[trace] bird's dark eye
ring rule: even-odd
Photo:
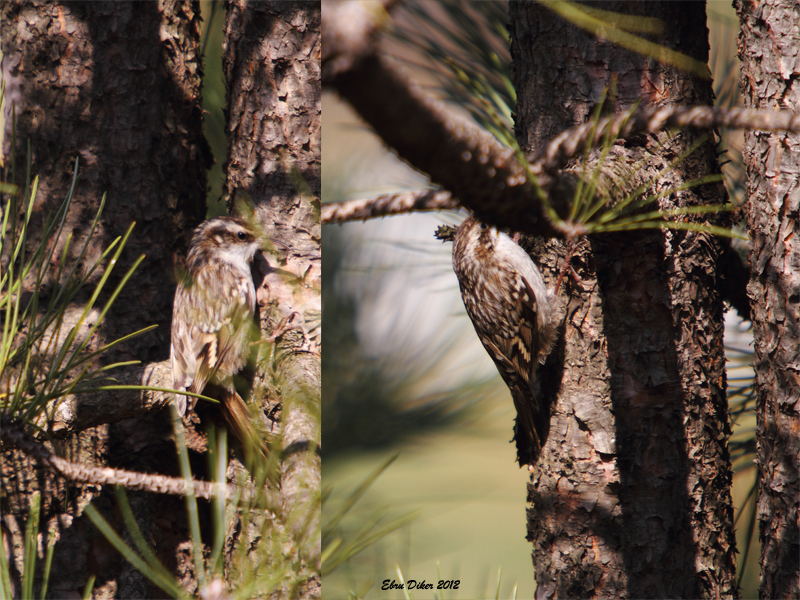
[[[239,240],[245,240],[247,236],[246,232],[240,231],[236,233]]]
[[[483,223],[482,224],[481,222],[480,227],[482,230],[486,230],[487,229],[487,225]]]

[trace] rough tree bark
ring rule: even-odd
[[[33,174],[40,177],[34,224],[61,203],[69,186],[75,157],[80,159],[80,180],[67,219],[66,230],[76,238],[72,248],[80,247],[104,193],[108,196],[98,234],[90,243],[89,263],[134,221],[138,224],[115,270],[116,280],[141,253],[147,256],[108,316],[97,337],[94,347],[156,322],[158,330],[135,339],[114,353],[115,360],[164,360],[168,355],[173,286],[171,276],[174,257],[185,249],[186,236],[205,213],[206,169],[210,160],[201,125],[200,87],[201,83],[199,1],[162,0],[158,2],[4,2],[2,6],[2,68],[7,90],[6,101],[16,112],[16,148],[11,148],[10,112],[6,113],[6,133],[3,151],[6,170],[15,154],[18,174],[24,173],[26,143],[31,142]],[[145,597],[160,593],[121,560],[80,512],[89,499],[107,510],[120,531],[125,528],[109,513],[113,500],[96,486],[67,486],[13,452],[3,455],[2,510],[6,533],[18,527],[30,492],[43,491],[43,522],[57,523],[59,538],[51,574],[51,594],[59,598],[81,593],[90,574],[98,575],[93,598]],[[75,461],[143,470],[163,467],[163,455],[175,455],[169,436],[169,419],[160,414],[149,421],[95,427],[60,443],[58,451]],[[153,514],[181,514],[181,501],[133,493],[131,500],[147,535],[153,535],[159,550],[175,558],[177,546],[186,538],[182,525],[154,529]],[[45,282],[45,295],[58,284],[51,278]]]
[[[60,205],[71,182],[73,162],[79,157],[80,178],[65,229],[74,234],[73,248],[78,248],[105,192],[108,198],[105,211],[89,257],[96,256],[135,221],[137,225],[117,268],[122,271],[142,253],[147,256],[102,331],[107,342],[149,323],[160,324],[158,332],[128,344],[119,357],[142,360],[162,359],[168,346],[173,287],[164,285],[164,278],[171,272],[174,254],[185,249],[173,232],[191,230],[203,216],[207,168],[211,159],[201,129],[199,37],[199,6],[195,2],[165,0],[158,3],[91,2],[87,3],[6,2],[2,14],[3,74],[7,89],[6,127],[10,127],[10,106],[16,107],[17,148],[10,149],[11,135],[6,134],[3,151],[8,169],[11,152],[16,154],[18,177],[24,176],[25,148],[29,139],[32,146],[32,174],[40,176],[36,216],[40,219]]]
[[[800,417],[800,242],[798,223],[800,207],[800,136],[796,134],[750,132],[745,135],[744,158],[748,175],[748,224],[751,235],[749,262],[752,276],[747,290],[752,305],[757,403],[757,461],[759,473],[758,515],[760,523],[759,537],[762,544],[760,598],[797,598],[800,594],[800,540],[798,502],[800,495],[800,437],[797,430]],[[797,59],[800,42],[800,6],[794,1],[749,2],[737,1],[735,5],[740,18],[739,54],[741,61],[740,83],[746,107],[800,111],[800,63]]]
[[[320,5],[312,2],[248,2],[236,0],[227,4],[224,68],[228,84],[227,130],[229,137],[226,187],[230,204],[243,197],[254,201],[256,219],[271,239],[286,249],[276,269],[269,269],[259,292],[263,331],[268,336],[281,321],[289,321],[292,329],[278,339],[280,388],[269,391],[281,400],[283,421],[281,485],[285,516],[303,554],[299,557],[309,580],[300,593],[303,597],[319,597],[320,504],[320,313],[321,234],[319,221],[321,96],[320,81]]]
[[[543,394],[555,403],[548,442],[532,476],[528,525],[539,597],[736,597],[730,462],[725,443],[729,432],[722,339],[722,305],[717,289],[715,264],[721,248],[717,240],[705,234],[664,231],[597,236],[577,251],[571,262],[581,279],[565,278],[567,305],[564,332],[555,358],[542,369]],[[589,119],[604,90],[616,82],[615,113],[642,99],[647,104],[712,104],[711,82],[597,39],[560,18],[540,4],[511,2],[512,49],[518,98],[517,136],[526,151],[538,147],[559,131]],[[704,4],[692,2],[650,3],[603,2],[600,9],[661,19],[665,30],[651,39],[705,63],[709,54]],[[646,182],[697,138],[685,131],[669,139],[665,134],[642,136],[613,148],[611,161],[645,161],[635,177]],[[712,142],[708,142],[651,186],[660,191],[697,176],[719,171]],[[707,186],[669,195],[660,202],[663,208],[723,202],[724,192],[718,186]],[[563,262],[563,249],[553,242],[540,246],[540,261],[554,279]]]

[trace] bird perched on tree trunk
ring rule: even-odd
[[[254,448],[266,458],[267,450],[263,437],[259,435],[251,422],[247,405],[235,389],[234,378],[246,364],[252,340],[258,335],[255,322],[256,292],[251,274],[250,265],[259,249],[258,237],[252,227],[241,218],[219,217],[204,222],[195,230],[187,258],[185,276],[178,282],[173,309],[171,355],[174,388],[208,395],[220,401],[221,410],[231,432],[245,448]],[[183,415],[189,402],[192,407],[195,399],[187,396],[176,396],[178,412]]]
[[[517,413],[515,436],[519,465],[533,464],[538,456],[549,425],[549,416],[546,406],[535,397],[533,387],[537,368],[550,353],[556,337],[555,298],[547,289],[539,270],[526,252],[506,234],[484,224],[470,215],[454,233],[452,257],[464,304],[478,336],[510,390]]]

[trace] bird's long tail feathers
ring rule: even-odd
[[[246,452],[250,451],[255,453],[265,461],[269,453],[266,443],[262,435],[258,433],[251,420],[251,416],[246,403],[237,392],[225,389],[219,398],[223,415],[230,431],[238,441]]]
[[[546,426],[542,421],[543,417],[535,398],[529,389],[523,389],[521,384],[511,389],[517,415],[514,430],[514,439],[517,449],[517,459],[520,466],[534,465],[542,449],[542,441],[540,435],[540,427],[546,431]]]

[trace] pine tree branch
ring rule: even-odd
[[[632,114],[626,113],[602,119],[596,123],[589,122],[562,132],[539,152],[529,156],[532,173],[550,173],[555,180],[559,179],[558,169],[564,167],[569,160],[590,148],[599,147],[607,139],[624,138],[672,127],[682,128],[709,129],[719,128],[786,131],[791,132],[800,131],[800,115],[785,111],[781,112],[761,111],[749,109],[728,109],[699,106],[695,107],[673,107],[667,107],[643,109]],[[322,223],[341,223],[420,211],[458,208],[461,204],[447,191],[422,190],[413,192],[383,195],[375,198],[325,204],[322,211]]]
[[[399,156],[447,190],[482,221],[529,234],[550,237],[564,237],[545,215],[545,209],[526,173],[512,151],[488,133],[463,119],[456,119],[438,102],[427,95],[382,56],[377,46],[378,33],[388,18],[382,5],[360,2],[348,2],[323,5],[323,83],[337,91]],[[558,171],[575,155],[602,144],[609,134],[622,137],[674,127],[712,129],[716,127],[800,131],[800,116],[793,113],[695,107],[644,108],[632,115],[618,115],[595,124],[590,122],[564,132],[542,149],[531,154],[530,170],[556,210],[569,205],[578,182],[574,174]],[[351,219],[383,216],[376,198],[374,209],[367,200]]]

